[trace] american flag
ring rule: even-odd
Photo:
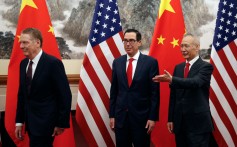
[[[114,133],[109,126],[109,99],[111,82],[112,70],[112,63],[114,59],[120,56],[125,53],[122,40],[123,36],[121,24],[118,7],[116,0],[97,0],[96,3],[92,25],[84,59],[81,69],[79,85],[79,89],[77,105],[76,112],[76,119],[79,126],[87,141],[90,146],[115,146],[115,137]]]
[[[215,126],[214,136],[219,146],[224,147],[232,147],[237,146],[237,45],[236,47],[237,41],[237,0],[220,0],[219,7],[217,15],[216,25],[211,55],[211,60],[210,62],[214,65],[214,69],[211,81],[210,98],[210,105]]]

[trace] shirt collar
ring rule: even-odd
[[[196,56],[196,57],[189,61],[190,65],[193,65],[199,58],[199,56]],[[187,60],[186,63],[188,62]]]
[[[40,51],[35,57],[32,61],[34,62],[32,63],[35,63],[37,65],[43,52],[42,49]]]
[[[127,60],[129,60],[131,58],[135,59],[133,60],[138,60],[140,53],[140,51],[139,51],[132,57],[131,57],[127,55]]]

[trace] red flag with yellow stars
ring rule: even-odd
[[[185,32],[185,28],[181,5],[179,0],[161,0],[159,11],[157,18],[151,45],[149,55],[157,59],[159,63],[159,68],[160,74],[163,74],[165,69],[171,73],[173,72],[175,65],[183,61],[184,61],[180,51],[180,44],[183,36]],[[160,92],[161,96],[160,103],[160,117],[159,122],[157,122],[154,130],[152,133],[151,139],[155,146],[159,146],[161,147],[165,146],[170,147],[176,146],[175,145],[174,135],[170,134],[167,129],[168,113],[169,95],[170,91],[169,88],[168,83],[160,83]]]
[[[14,131],[15,131],[15,120],[17,101],[17,96],[19,84],[19,73],[20,63],[23,58],[25,58],[20,47],[19,38],[22,30],[29,27],[37,28],[41,31],[43,38],[43,51],[56,57],[61,59],[57,43],[54,34],[54,30],[52,26],[49,14],[47,8],[45,0],[22,0],[18,22],[17,30],[15,36],[14,44],[12,52],[8,69],[8,76],[7,87],[6,98],[5,121],[5,126],[9,135],[13,140],[17,146],[21,147],[25,147],[29,146],[29,142],[27,134],[23,133],[24,141],[20,141],[16,139]],[[70,120],[71,129],[66,129],[62,135],[55,137],[54,146],[57,147],[64,147],[66,146],[75,147],[74,134],[73,135],[72,121]]]

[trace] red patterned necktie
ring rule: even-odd
[[[190,64],[188,61],[185,66],[184,73],[184,78],[187,78],[189,72],[189,68]]]
[[[127,76],[128,82],[129,88],[132,82],[132,73],[133,67],[132,63],[134,59],[132,57],[131,59],[130,57],[129,62],[127,69]]]

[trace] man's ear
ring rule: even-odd
[[[194,46],[195,46],[197,51],[201,50],[200,49],[200,45],[194,44]]]
[[[138,40],[139,46],[143,46],[142,45],[141,39],[139,42]]]
[[[41,43],[39,39],[38,40],[37,38],[36,43],[40,46]]]

